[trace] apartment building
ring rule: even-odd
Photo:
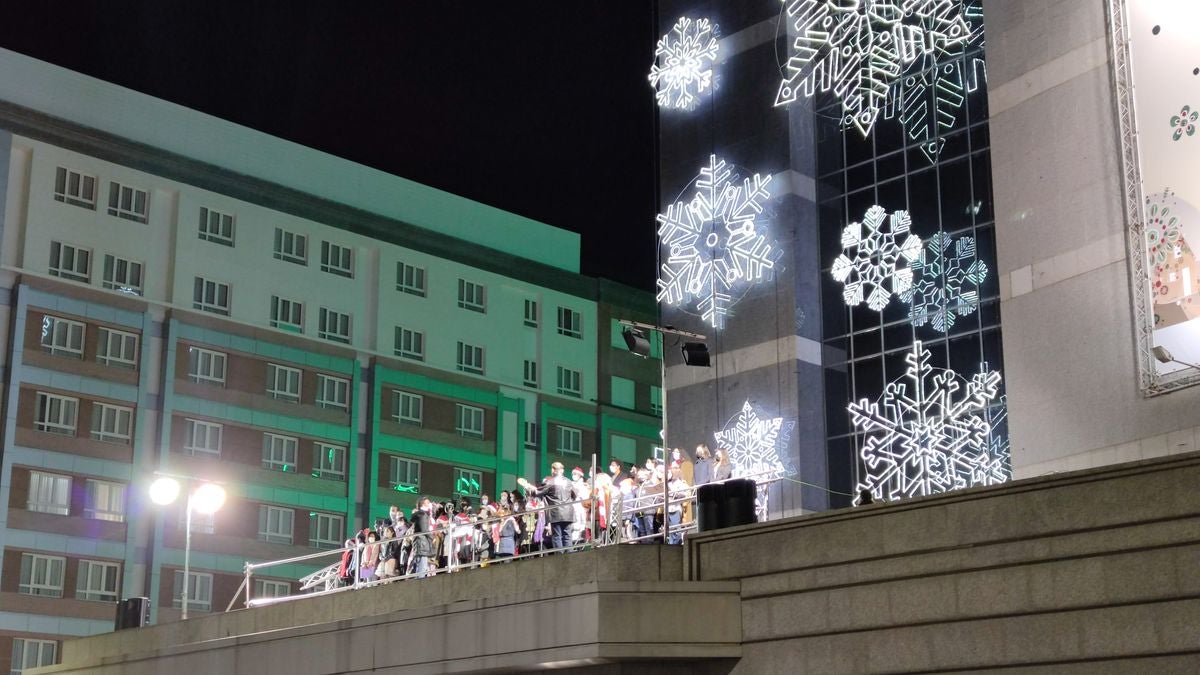
[[[213,517],[193,517],[188,611],[223,611],[234,599],[245,561],[283,558],[341,545],[348,532],[422,496],[474,499],[515,485],[518,475],[536,479],[555,460],[584,467],[616,457],[633,462],[660,451],[660,361],[629,354],[620,335],[620,319],[655,320],[655,303],[648,293],[578,274],[578,236],[0,49],[0,283],[4,418],[0,494],[0,657],[14,671],[54,661],[59,639],[110,631],[118,598],[148,595],[158,623],[178,618],[184,561],[184,508],[152,505],[146,489],[156,472],[224,484],[230,498]],[[287,593],[308,568],[293,565],[255,581],[254,595]]]

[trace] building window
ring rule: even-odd
[[[484,373],[484,351],[482,347],[470,345],[462,342],[457,342],[457,351],[456,364],[459,371],[483,375]]]
[[[578,398],[582,395],[581,384],[581,372],[559,366],[557,369],[557,393]]]
[[[481,408],[460,404],[456,404],[456,431],[463,437],[483,438],[484,434],[484,410]]]
[[[563,426],[558,426],[557,441],[556,451],[562,454],[580,455],[582,450],[582,430]]]
[[[317,512],[311,512],[310,517],[310,538],[309,545],[314,548],[324,549],[339,548],[343,545],[343,538],[345,531],[344,516]]]
[[[74,436],[76,432],[76,426],[78,403],[78,399],[44,392],[38,392],[37,414],[35,428],[40,431],[70,436]]]
[[[291,582],[262,579],[254,579],[253,599],[285,597],[291,594]]]
[[[76,598],[83,600],[112,602],[116,602],[118,598],[118,587],[120,575],[120,565],[116,563],[87,560],[80,560],[79,565],[76,588]]]
[[[138,335],[105,327],[100,327],[96,359],[97,363],[131,369],[136,369],[137,363]]]
[[[344,410],[349,410],[349,392],[350,380],[323,374],[317,374],[317,392],[316,403],[319,408],[332,408]]]
[[[82,359],[85,327],[83,323],[49,315],[44,315],[42,320],[41,341],[42,350],[55,355]]]
[[[650,408],[652,413],[660,416],[663,414],[662,393],[661,387],[652,385],[650,388]]]
[[[258,540],[275,543],[291,544],[293,540],[295,510],[267,505],[260,505],[259,512]]]
[[[194,419],[189,418],[185,420],[185,437],[183,450],[186,454],[195,455],[206,455],[219,458],[221,453],[223,425]]]
[[[212,573],[196,572],[189,572],[188,579],[188,604],[190,610],[205,611],[211,611],[213,578]],[[175,570],[173,580],[172,607],[181,607],[183,588],[183,570]]]
[[[91,437],[95,440],[129,445],[131,441],[132,413],[132,408],[102,403],[94,403],[92,410],[92,420]]]
[[[53,665],[56,659],[57,645],[55,641],[31,639],[14,638],[10,668],[10,675],[18,675],[26,670],[39,667]]]
[[[95,206],[97,180],[94,176],[67,169],[63,167],[58,167],[56,172],[54,200],[94,210]]]
[[[539,306],[537,301],[532,299],[524,299],[524,325],[533,328],[537,328],[539,324]]]
[[[142,223],[148,223],[148,191],[125,185],[112,181],[110,187],[108,214],[121,218]]]
[[[201,277],[195,277],[193,303],[194,309],[213,313],[228,316],[230,312],[230,289],[229,284],[205,279]]]
[[[421,297],[426,297],[426,272],[424,268],[406,264],[403,262],[397,262],[396,288],[400,291]]]
[[[537,421],[526,421],[524,425],[524,446],[529,449],[537,449],[539,445],[540,429]]]
[[[422,426],[423,421],[423,396],[401,391],[393,390],[393,417],[400,423]]]
[[[353,279],[353,256],[351,248],[334,244],[323,240],[321,250],[321,271]]]
[[[49,556],[27,553],[23,553],[21,559],[20,574],[18,592],[22,594],[60,598],[63,597],[63,584],[66,558],[57,556]]]
[[[397,326],[395,329],[395,340],[394,351],[395,355],[405,358],[420,361],[424,361],[424,336],[422,332],[407,329]]]
[[[560,306],[558,309],[558,334],[574,338],[582,339],[582,335],[581,316],[579,312]]]
[[[270,309],[270,326],[296,333],[303,333],[303,303],[272,295]]]
[[[294,473],[297,469],[297,461],[298,439],[294,437],[268,433],[263,433],[262,464],[263,468]]]
[[[27,504],[27,510],[34,512],[47,513],[61,515],[69,515],[70,509],[71,477],[35,471],[30,471],[30,489]]]
[[[104,258],[104,264],[102,284],[104,288],[131,295],[143,296],[143,264],[138,262],[115,256],[107,253]]]
[[[193,510],[191,524],[191,529],[193,534],[213,534],[215,529],[215,514],[204,514]],[[177,510],[178,517],[177,520],[177,529],[181,530],[185,530],[187,525],[187,519],[186,500],[183,501]]]
[[[537,362],[533,360],[524,360],[524,367],[523,382],[525,386],[535,388],[538,386],[538,373]]]
[[[232,247],[234,243],[234,216],[204,207],[200,207],[200,214],[198,235],[199,239]]]
[[[334,479],[341,480],[345,478],[346,447],[320,442],[315,442],[314,447],[314,476],[318,478]]]
[[[419,461],[401,457],[394,456],[390,458],[390,468],[389,483],[391,488],[398,491],[415,493],[420,491],[421,464]]]
[[[267,368],[267,386],[266,393],[271,398],[293,402],[299,402],[300,398],[301,376],[301,370],[272,363],[268,363]]]
[[[302,265],[307,265],[307,235],[287,231],[280,228],[275,228],[274,235],[274,258]]]
[[[319,313],[318,337],[327,340],[347,344],[351,343],[351,318],[349,314],[338,312],[321,306]]]
[[[227,354],[197,347],[188,347],[189,361],[189,379],[194,382],[208,383],[225,386]]]
[[[486,313],[485,286],[467,281],[463,279],[458,279],[458,307],[481,313]]]
[[[91,254],[90,250],[52,240],[50,247],[49,274],[53,276],[85,283],[90,283],[90,266]]]
[[[125,506],[126,486],[121,483],[89,479],[85,483],[85,499],[84,516],[91,519],[121,522],[125,522]]]
[[[455,467],[454,470],[454,484],[453,495],[457,496],[478,497],[482,495],[482,475],[479,471]]]

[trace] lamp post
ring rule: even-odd
[[[219,484],[204,482],[187,495],[185,525],[185,542],[183,578],[181,598],[181,620],[188,619],[188,607],[190,572],[190,549],[193,511],[206,515],[211,515],[221,508],[226,498],[226,492]],[[164,506],[174,503],[177,499],[181,490],[180,481],[168,476],[162,476],[152,483],[149,490],[151,500],[156,504]]]

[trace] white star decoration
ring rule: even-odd
[[[703,319],[715,328],[722,328],[735,292],[761,280],[774,266],[778,253],[760,230],[760,217],[770,194],[767,188],[772,176],[756,174],[739,182],[726,162],[713,154],[695,182],[695,191],[689,202],[679,201],[669,206],[666,213],[657,216],[659,242],[667,249],[657,286],[657,301],[676,306],[695,301]]]
[[[760,418],[747,400],[741,410],[724,430],[713,433],[717,445],[726,449],[733,468],[732,475],[736,477],[749,476],[761,480],[780,477],[788,473],[779,452],[786,443],[787,431],[784,418]]]
[[[863,399],[848,406],[854,426],[868,436],[860,452],[865,472],[856,489],[870,491],[876,499],[889,500],[934,494],[971,486],[1003,483],[1011,477],[1007,456],[1007,443],[1000,444],[992,437],[993,427],[1003,419],[998,415],[993,417],[987,408],[998,393],[1001,375],[984,368],[967,382],[952,370],[935,368],[929,364],[930,352],[917,340],[906,358],[908,368],[905,375],[888,384],[881,402],[876,403]],[[965,391],[956,397],[965,382]]]
[[[844,284],[843,297],[846,305],[853,306],[863,303],[865,293],[868,306],[875,311],[881,311],[889,302],[893,294],[900,295],[908,292],[913,282],[913,272],[907,264],[921,256],[922,244],[920,238],[910,232],[911,219],[907,211],[896,211],[888,219],[886,209],[873,205],[866,213],[862,222],[852,222],[844,228],[841,241],[844,250],[833,263],[831,274],[835,280]]]
[[[856,127],[864,137],[869,134],[896,83],[911,64],[926,56],[937,57],[960,50],[970,37],[971,30],[964,16],[962,0],[782,0],[796,34],[791,55],[786,64],[786,78],[781,82],[776,101],[776,106],[790,103],[800,95],[810,97],[817,92],[833,92],[841,102],[844,125]]]
[[[713,34],[714,27],[708,19],[692,19],[682,16],[670,31],[657,42],[654,61],[648,78],[650,83],[656,90],[656,98],[660,107],[675,108],[687,110],[695,106],[700,95],[711,87],[713,82],[712,66],[719,48],[719,44]]]

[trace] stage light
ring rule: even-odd
[[[622,336],[630,352],[635,354],[644,358],[648,358],[650,354],[650,343],[646,335],[641,331],[630,328],[625,328],[622,332]]]
[[[685,364],[689,366],[706,367],[710,367],[710,354],[706,345],[701,342],[688,342],[683,344],[681,349]]]

